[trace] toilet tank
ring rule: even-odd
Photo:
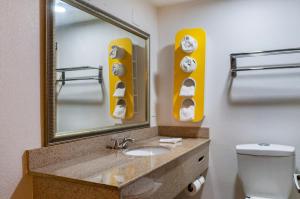
[[[272,144],[246,144],[242,145],[237,145],[236,148],[238,164],[238,174],[243,186],[244,192],[246,196],[251,197],[260,197],[276,199],[288,199],[291,192],[292,187],[292,183],[295,164],[295,148],[291,146],[278,145]]]

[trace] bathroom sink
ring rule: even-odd
[[[128,149],[122,152],[126,155],[133,156],[154,156],[163,154],[168,152],[171,150],[167,147],[159,146],[142,146],[144,147],[139,147]]]

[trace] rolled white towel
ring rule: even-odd
[[[112,67],[112,72],[115,76],[119,76],[119,77],[124,75],[125,73],[125,69],[123,65],[124,64],[118,63],[114,63]]]
[[[116,88],[116,89],[113,95],[115,97],[124,97],[125,95],[125,88]]]
[[[186,97],[190,97],[195,95],[195,86],[188,86],[182,85],[181,89],[180,90],[180,94],[178,95]]]
[[[180,66],[183,71],[187,73],[190,73],[196,70],[197,64],[195,59],[191,57],[187,56],[183,57],[183,58],[180,63]]]
[[[161,143],[170,143],[175,144],[179,142],[182,142],[182,138],[162,138],[158,141]]]
[[[119,46],[114,45],[113,47],[112,45],[112,48],[110,52],[110,57],[113,59],[121,59],[123,58],[125,53],[123,48],[117,47]]]
[[[198,43],[196,39],[195,40],[192,36],[188,35],[185,35],[181,42],[181,49],[186,53],[190,53],[194,52],[197,48],[198,47]]]
[[[126,114],[126,106],[122,105],[116,105],[115,109],[113,113],[113,116],[116,118],[120,119],[124,119]]]
[[[195,107],[196,106],[192,105],[188,107],[181,107],[180,110],[180,121],[192,121],[194,119],[195,113]]]

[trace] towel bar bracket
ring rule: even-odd
[[[237,75],[236,68],[237,70],[237,65],[236,58],[232,56],[230,57],[231,67],[231,75],[232,77],[236,77]]]
[[[65,71],[63,71],[62,74],[61,78],[62,80],[62,84],[64,87],[65,83]]]

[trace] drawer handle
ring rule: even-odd
[[[199,162],[203,161],[204,160],[204,156],[203,156],[199,158],[198,161]]]
[[[298,181],[300,178],[300,174],[294,174],[294,182],[296,186],[298,192],[300,193],[300,186]]]

